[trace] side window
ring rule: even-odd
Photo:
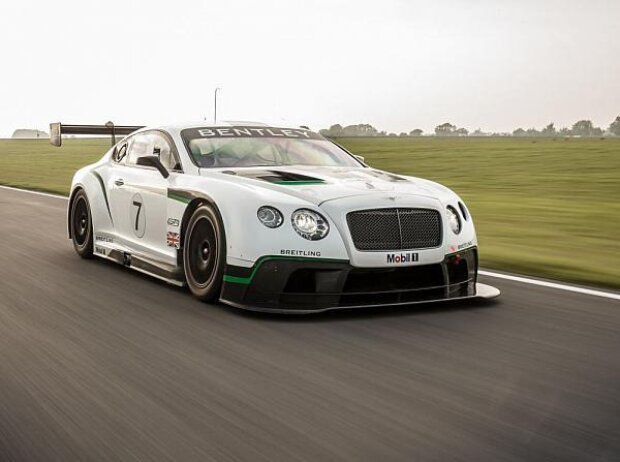
[[[166,137],[159,133],[155,132],[139,133],[133,136],[129,145],[126,163],[129,165],[136,165],[138,158],[143,156],[154,155],[158,156],[163,165],[170,171],[177,171],[181,170],[181,166],[175,153]]]
[[[154,133],[150,135],[153,139],[153,149],[152,154],[159,156],[160,161],[167,170],[172,171],[182,170],[177,157],[166,137],[159,133]]]
[[[132,142],[130,148],[129,146],[126,162],[129,165],[136,165],[138,158],[144,156],[149,155],[153,153],[151,135],[145,133],[141,133],[132,137]]]

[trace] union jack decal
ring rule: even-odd
[[[167,232],[166,240],[167,246],[171,247],[180,248],[180,238],[178,233],[172,232]]]

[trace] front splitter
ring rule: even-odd
[[[476,293],[475,298],[492,299],[498,297],[501,293],[499,289],[489,285],[480,283],[476,283]]]
[[[393,307],[435,303],[442,302],[455,302],[461,300],[485,299],[486,300],[495,298],[500,295],[500,290],[492,286],[486,284],[476,283],[476,294],[474,295],[460,297],[442,298],[432,300],[416,301],[410,301],[401,303],[381,304],[353,305],[327,307],[316,309],[306,309],[302,310],[296,309],[289,309],[257,307],[241,304],[220,298],[220,302],[233,307],[245,310],[278,314],[314,314],[328,311],[356,309],[370,308]]]

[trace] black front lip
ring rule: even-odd
[[[383,268],[358,268],[351,266],[347,260],[325,260],[310,258],[267,256],[262,258],[251,268],[228,266],[221,293],[221,301],[232,306],[251,310],[281,313],[309,313],[340,309],[405,305],[475,297],[478,264],[477,249],[471,248],[460,252],[449,254],[439,264]]]
[[[410,301],[397,303],[377,304],[345,305],[347,306],[332,306],[320,308],[306,309],[284,308],[274,308],[268,307],[247,305],[228,300],[221,298],[220,302],[235,308],[250,311],[266,313],[281,314],[305,315],[322,313],[330,311],[380,308],[399,307],[403,307],[421,304],[431,304],[445,302],[461,301],[477,299],[477,294],[465,296],[458,296],[425,300],[421,301]]]

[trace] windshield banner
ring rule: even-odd
[[[297,129],[287,128],[265,127],[241,126],[233,126],[231,127],[210,127],[186,129],[182,131],[182,136],[187,139],[206,138],[282,138],[307,139],[323,139],[323,137],[316,133],[302,128]]]

